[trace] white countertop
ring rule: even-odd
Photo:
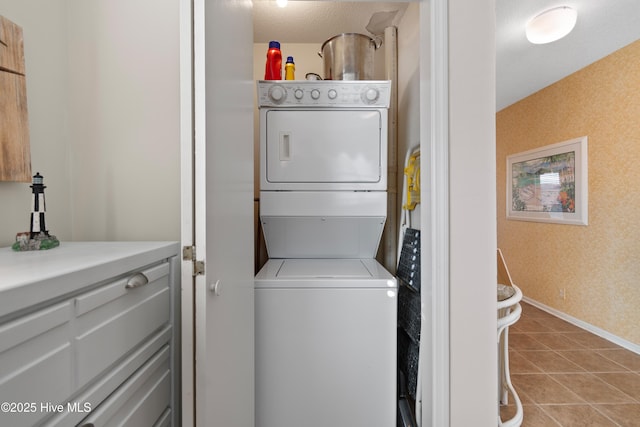
[[[178,254],[179,250],[179,242],[61,242],[59,247],[47,250],[17,252],[9,248],[0,248],[0,317],[17,310],[49,300],[77,290],[91,283],[96,283],[122,273],[136,269],[161,259],[168,258]]]

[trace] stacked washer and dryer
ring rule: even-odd
[[[258,81],[258,99],[260,122],[260,219],[269,259],[255,278],[256,394],[256,427],[393,427],[396,422],[396,344],[397,282],[375,259],[386,218],[387,206],[387,117],[390,98],[390,81],[340,81]]]

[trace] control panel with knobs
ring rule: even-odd
[[[260,107],[278,106],[287,107],[323,107],[350,108],[357,107],[372,108],[389,107],[391,81],[372,81],[358,80],[354,81],[338,80],[312,81],[300,80],[302,81],[258,81],[258,103]]]

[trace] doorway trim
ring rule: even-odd
[[[417,414],[423,427],[450,425],[450,364],[449,237],[449,79],[448,0],[425,0],[420,2],[420,58],[421,121],[420,125],[421,151],[429,155],[421,157],[421,170],[429,172],[422,175],[421,188],[427,193],[425,199],[429,201],[429,207],[421,211],[421,223],[429,225],[428,240],[422,246],[424,254],[421,269],[430,273],[422,276],[423,284],[422,289],[430,290],[421,294],[423,307],[431,312],[424,313],[426,326],[423,331],[427,348],[421,348],[422,414]]]

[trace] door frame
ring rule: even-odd
[[[426,254],[423,258],[423,271],[430,271],[429,275],[423,275],[423,281],[431,290],[431,296],[422,303],[431,310],[424,336],[431,345],[430,351],[426,352],[421,364],[423,396],[422,426],[449,425],[450,415],[450,405],[449,266],[449,178],[448,53],[448,0],[421,0],[420,5],[420,103],[423,113],[420,120],[421,150],[430,154],[422,157],[422,168],[430,173],[422,175],[422,189],[429,189],[428,199],[431,206],[421,212],[421,224],[428,224],[430,240],[423,245]],[[194,69],[192,53],[193,45],[193,0],[180,0],[180,47],[181,159],[182,163],[181,178],[182,219],[181,224],[182,246],[193,246],[193,166],[194,98],[193,89]],[[194,284],[191,261],[182,261],[182,403],[183,425],[188,426],[190,420],[195,420],[194,405],[195,398],[194,387]],[[426,163],[430,159],[432,163],[430,168]]]
[[[194,84],[193,80],[194,66],[193,61],[194,23],[193,0],[180,0],[179,10],[180,30],[180,135],[181,187],[181,247],[194,247],[195,225],[194,218],[195,212],[194,199],[194,169],[193,154],[195,150],[194,129]],[[194,317],[195,291],[195,281],[193,273],[193,263],[183,257],[181,263],[181,376],[182,380],[181,389],[181,409],[182,425],[186,427],[195,425],[195,321]]]
[[[421,241],[422,255],[421,271],[430,272],[422,276],[421,288],[431,290],[421,293],[422,306],[431,310],[423,313],[419,369],[422,392],[422,405],[416,406],[418,421],[425,427],[450,425],[450,361],[449,239],[449,91],[448,0],[421,0],[420,5],[420,106],[421,110],[420,131],[420,151],[429,154],[421,156],[421,170],[429,172],[421,175],[421,188],[429,194],[422,199],[428,201],[428,207],[421,209],[420,224],[426,224],[428,241]]]

